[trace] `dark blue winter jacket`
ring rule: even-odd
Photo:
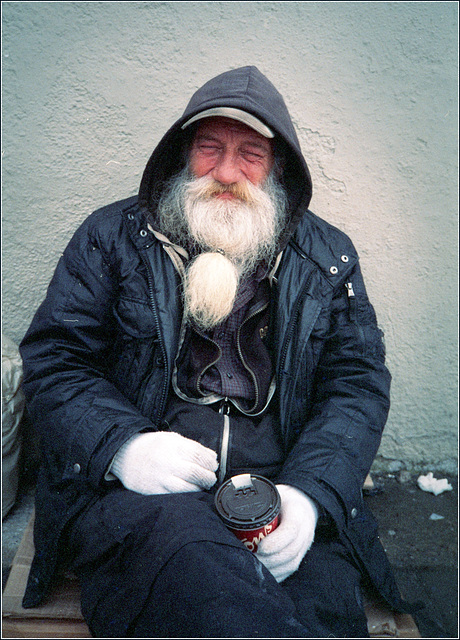
[[[273,281],[271,301],[272,360],[276,378],[275,407],[286,458],[277,481],[297,487],[317,501],[333,521],[336,533],[347,543],[364,571],[388,601],[398,607],[399,597],[385,554],[378,540],[376,524],[363,502],[362,486],[378,448],[389,408],[390,376],[386,368],[382,335],[364,285],[355,248],[345,235],[310,212],[311,178],[284,101],[270,82],[253,66],[224,73],[197,91],[182,116],[163,137],[147,164],[138,196],[105,207],[90,215],[76,232],[60,260],[46,296],[21,345],[28,410],[41,439],[43,462],[37,489],[35,537],[36,553],[23,606],[36,606],[48,590],[60,558],[66,555],[60,548],[61,534],[67,523],[109,488],[105,474],[118,448],[139,431],[162,429],[182,320],[181,281],[166,244],[155,236],[155,205],[164,183],[181,165],[188,134],[180,126],[192,115],[213,106],[236,106],[254,114],[276,132],[275,142],[284,157],[284,182],[290,198],[289,220],[279,246],[282,256]]]

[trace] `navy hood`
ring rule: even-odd
[[[284,159],[284,168],[282,182],[287,192],[289,203],[288,222],[279,247],[283,248],[309,205],[312,194],[312,186],[310,173],[302,153],[297,135],[283,97],[269,80],[254,66],[247,66],[225,72],[210,80],[194,93],[183,114],[165,134],[153,152],[146,166],[142,179],[139,192],[139,204],[147,208],[151,219],[155,220],[156,203],[165,184],[172,176],[184,167],[186,161],[185,152],[196,128],[193,125],[182,131],[182,126],[192,117],[205,110],[216,107],[231,107],[241,109],[255,116],[269,127],[275,134],[274,141],[275,147]]]

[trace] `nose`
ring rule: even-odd
[[[236,183],[241,179],[241,172],[237,160],[232,153],[226,152],[221,154],[212,171],[212,176],[214,179],[222,184],[228,185]]]

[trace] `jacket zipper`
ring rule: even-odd
[[[352,283],[348,281],[345,285],[347,290],[349,306],[349,317],[352,322],[358,325],[357,321],[356,312],[356,301]]]
[[[279,368],[280,372],[283,370],[287,353],[289,343],[292,338],[294,332],[295,326],[297,322],[298,312],[306,294],[307,289],[310,285],[313,275],[313,271],[309,276],[302,290],[297,299],[294,310],[285,338],[281,355]]]
[[[202,394],[200,387],[201,381],[206,371],[216,364],[220,360],[222,353],[222,351],[219,345],[215,341],[208,337],[203,335],[200,331],[196,331],[203,337],[208,340],[218,348],[219,352],[219,356],[212,362],[205,367],[199,376],[197,380],[196,386],[196,390],[198,394]]]
[[[165,366],[165,374],[163,378],[163,385],[161,393],[158,415],[160,417],[163,415],[165,407],[168,390],[168,378],[167,371],[168,363],[166,349],[162,338],[161,329],[156,307],[155,299],[153,291],[152,276],[150,265],[147,259],[141,254],[142,259],[146,267],[148,276],[149,300],[154,317],[155,325],[157,331],[158,339],[162,354]]]
[[[362,327],[358,317],[358,309],[357,300],[353,288],[352,282],[346,282],[345,285],[348,294],[349,310],[349,317],[351,322],[355,325],[358,336],[362,344],[365,342],[364,333],[363,327]]]
[[[243,322],[240,326],[237,333],[237,347],[239,355],[244,367],[250,374],[253,380],[255,389],[255,401],[252,409],[254,409],[258,406],[260,393],[256,376],[250,367],[246,363],[244,359],[240,344],[240,339],[241,331],[244,325],[247,322],[258,314],[265,310],[268,306],[268,304],[264,304],[261,308],[254,310]]]
[[[223,416],[223,425],[222,440],[220,454],[220,458],[218,480],[219,484],[223,483],[227,470],[228,456],[230,432],[230,419],[229,417],[230,407],[228,396],[222,402],[218,412]]]

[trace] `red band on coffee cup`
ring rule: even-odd
[[[215,496],[215,505],[218,513],[225,524],[250,551],[256,552],[261,540],[278,526],[281,500],[275,485],[268,479],[257,475],[243,474],[232,478],[222,485]]]

